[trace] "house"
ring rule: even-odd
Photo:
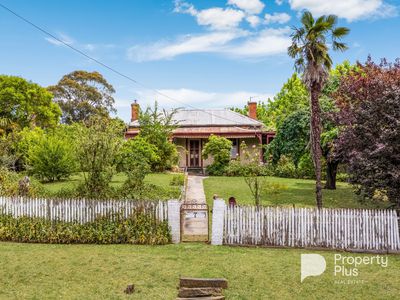
[[[210,135],[216,135],[225,137],[232,141],[231,158],[235,159],[240,156],[239,148],[243,140],[250,151],[257,151],[262,162],[264,149],[259,145],[265,145],[270,143],[276,134],[266,130],[263,123],[257,120],[256,112],[257,106],[257,102],[248,102],[249,114],[246,116],[228,109],[178,109],[174,116],[174,120],[178,126],[173,132],[172,140],[177,146],[179,153],[179,167],[188,170],[202,170],[212,163],[212,158],[204,159],[201,154],[202,150]],[[139,115],[139,105],[136,101],[131,106],[131,121],[125,135],[128,139],[134,137],[140,132],[140,127],[138,119]]]

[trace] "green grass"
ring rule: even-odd
[[[84,179],[81,173],[72,176],[67,180],[49,183],[44,183],[44,187],[48,192],[55,193],[63,189],[71,189],[78,186]],[[166,188],[170,188],[170,182],[174,174],[170,173],[156,173],[154,174],[150,174],[145,178],[146,182]],[[114,175],[111,183],[112,186],[117,187],[121,186],[126,179],[126,175],[123,173],[119,173]]]
[[[179,276],[206,277],[223,277],[228,279],[229,287],[225,292],[227,299],[379,299],[397,299],[400,292],[400,256],[390,255],[388,267],[384,268],[377,265],[359,266],[359,276],[354,278],[365,282],[354,284],[339,284],[334,281],[346,278],[333,276],[334,252],[311,251],[323,255],[328,263],[324,275],[316,277],[310,277],[300,284],[300,253],[311,253],[307,250],[287,249],[246,248],[220,246],[212,246],[201,244],[186,244],[162,246],[98,245],[54,245],[32,244],[0,243],[0,299],[7,299],[176,299]],[[128,284],[135,284],[136,292],[132,295],[127,296],[122,292]],[[366,256],[357,254],[341,253],[353,256]]]
[[[262,193],[262,197],[261,201],[262,205],[275,205],[303,207],[315,206],[315,181],[311,180],[294,179],[271,177],[266,177],[266,182],[280,186],[274,191],[268,190]],[[230,197],[234,195],[238,204],[255,204],[249,189],[242,177],[209,177],[204,180],[204,188],[208,204],[211,205],[213,195],[216,194],[220,197],[226,200]],[[357,208],[375,208],[380,206],[376,203],[368,202],[362,203],[357,195],[353,192],[353,188],[348,184],[339,182],[336,190],[323,190],[323,203],[324,207]]]

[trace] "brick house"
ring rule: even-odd
[[[248,116],[226,109],[178,109],[174,116],[174,120],[178,126],[173,132],[172,140],[177,146],[179,154],[179,167],[185,169],[202,171],[212,162],[212,158],[202,159],[202,149],[211,134],[226,137],[232,141],[231,158],[236,159],[240,154],[239,148],[242,141],[245,142],[250,151],[258,151],[261,162],[263,159],[263,150],[260,145],[270,144],[276,133],[266,130],[263,123],[257,120],[256,114],[257,106],[257,102],[248,102],[249,112]],[[140,130],[140,125],[138,120],[139,112],[139,105],[136,101],[131,106],[131,121],[125,135],[126,138],[131,138],[136,136]]]

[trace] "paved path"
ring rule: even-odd
[[[203,186],[203,179],[207,177],[200,176],[188,175],[186,192],[185,203],[202,204],[206,204],[206,199]]]

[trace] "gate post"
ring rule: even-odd
[[[168,223],[171,229],[172,241],[174,243],[180,243],[180,210],[181,202],[177,200],[168,200]]]
[[[212,215],[212,227],[211,244],[214,245],[221,245],[223,244],[224,222],[224,218],[226,206],[225,201],[222,199],[215,199],[213,204]]]

